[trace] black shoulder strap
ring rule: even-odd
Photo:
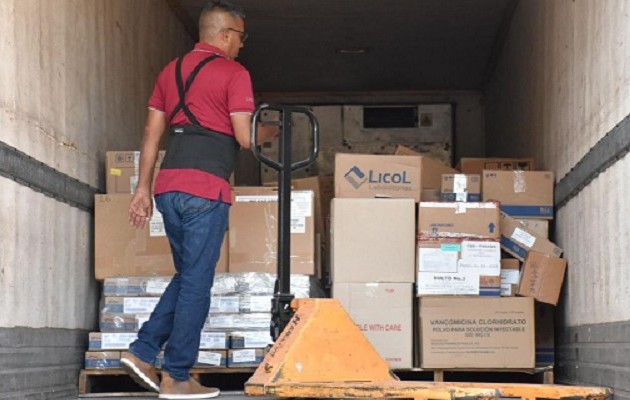
[[[185,103],[185,97],[193,82],[202,68],[210,62],[219,57],[218,55],[212,55],[201,61],[193,70],[186,81],[186,85],[184,86],[181,68],[182,68],[183,56],[178,59],[176,65],[176,81],[179,97],[179,103],[170,115],[170,120],[172,120],[179,111],[183,110],[190,122],[194,125],[201,126],[198,120]]]

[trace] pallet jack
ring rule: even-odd
[[[275,124],[280,127],[278,160],[274,160],[263,154],[259,146],[252,146],[255,158],[277,171],[279,176],[277,275],[272,303],[271,335],[275,342],[253,375],[245,384],[245,394],[252,396],[269,396],[283,398],[409,398],[425,400],[491,400],[503,398],[541,399],[606,400],[613,394],[609,388],[531,384],[459,383],[445,382],[401,381],[390,369],[337,300],[333,299],[295,299],[290,290],[290,248],[291,172],[309,165],[316,160],[319,150],[319,127],[315,115],[305,107],[263,104],[255,112],[252,121],[252,143],[258,144],[258,123]],[[309,118],[312,149],[309,158],[296,162],[292,162],[292,116],[301,114]],[[262,121],[264,112],[277,112],[281,116],[277,122]]]

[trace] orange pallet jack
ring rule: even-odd
[[[278,229],[278,272],[272,303],[272,315],[271,332],[275,342],[253,375],[245,384],[245,394],[252,396],[269,396],[283,398],[325,398],[329,399],[386,398],[429,399],[433,400],[521,398],[525,400],[544,399],[572,399],[604,400],[612,396],[612,391],[606,388],[554,385],[433,382],[413,381],[400,381],[370,343],[336,299],[294,299],[290,291],[290,177],[293,170],[309,165],[317,158],[319,143],[319,128],[315,117],[307,108],[290,106],[272,106],[264,104],[255,112],[252,124],[252,142],[258,143],[257,123],[261,121],[262,113],[268,111],[280,113],[280,121],[274,123],[281,126],[279,160],[274,160],[263,154],[258,146],[254,146],[254,154],[258,160],[277,170],[279,174]],[[310,119],[313,150],[308,159],[295,163],[291,162],[292,114],[304,114]]]

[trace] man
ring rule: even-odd
[[[152,214],[153,206],[150,192],[153,172],[161,136],[169,125],[171,138],[155,184],[155,200],[157,208],[162,214],[167,235],[172,249],[176,273],[149,319],[140,329],[137,340],[130,346],[129,355],[123,356],[121,362],[128,373],[142,386],[159,392],[159,399],[211,398],[219,395],[219,389],[203,387],[189,375],[189,370],[196,362],[201,332],[209,311],[211,289],[216,265],[227,224],[231,195],[228,179],[233,170],[238,147],[250,148],[251,115],[254,109],[253,93],[249,72],[235,60],[247,36],[244,29],[244,14],[240,8],[223,1],[213,1],[203,8],[199,21],[200,41],[191,52],[168,64],[158,76],[150,102],[141,151],[139,183],[129,207],[129,223],[141,230]],[[161,384],[152,363],[166,342]],[[261,127],[261,139],[271,137],[278,128]]]

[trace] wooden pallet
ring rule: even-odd
[[[79,397],[83,398],[98,397],[148,397],[157,396],[157,394],[146,390],[135,383],[122,368],[114,368],[110,369],[97,369],[81,370],[79,375],[78,388]],[[255,368],[194,368],[189,373],[203,384],[213,384],[222,389],[214,380],[224,381],[224,379],[217,379],[229,375],[239,375],[243,383],[255,370]]]
[[[397,370],[393,371],[403,380],[410,380],[444,382],[497,382],[554,384],[553,366],[544,368],[526,369],[448,369],[444,370],[436,369],[424,369],[418,368]],[[79,397],[83,398],[98,397],[151,397],[157,394],[144,390],[130,378],[123,369],[115,368],[116,369],[88,370],[81,370],[79,377]],[[240,382],[245,382],[256,368],[214,368],[196,368],[191,370],[190,374],[203,383],[223,388],[216,380],[229,374],[240,374]],[[233,390],[243,390],[239,388],[229,388]],[[225,380],[219,379],[221,383]]]

